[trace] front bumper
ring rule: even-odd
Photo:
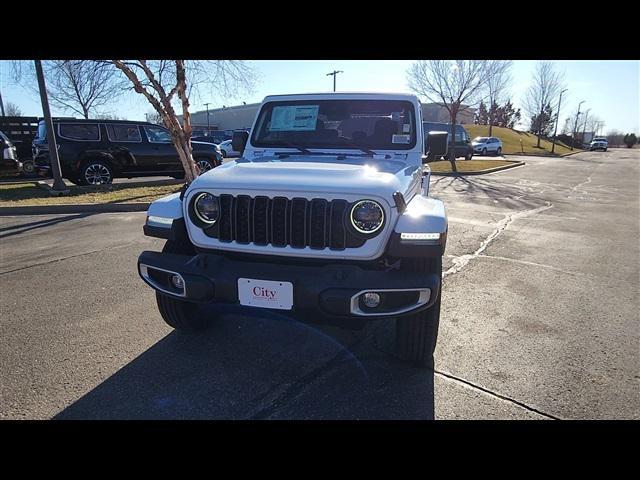
[[[219,254],[201,253],[194,256],[145,251],[138,258],[138,271],[142,279],[154,289],[183,301],[232,305],[239,305],[238,278],[291,282],[293,286],[293,306],[291,310],[276,310],[281,314],[304,321],[333,324],[359,328],[370,319],[396,317],[412,314],[430,307],[437,299],[441,285],[441,277],[435,273],[426,273],[373,270],[350,264],[305,265],[257,262],[231,259]],[[381,293],[383,299],[379,309],[361,309],[358,300],[363,291],[376,291]],[[171,274],[180,274],[186,287],[180,291],[173,291],[167,280]],[[242,306],[247,309],[257,311],[266,309]]]

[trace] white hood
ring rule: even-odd
[[[402,161],[349,157],[344,160],[339,160],[331,156],[292,155],[283,159],[272,157],[250,160],[241,158],[213,169],[194,180],[192,188],[256,191],[256,195],[272,192],[276,195],[286,192],[373,195],[385,198],[392,204],[392,194],[398,191],[411,198],[420,184],[421,168],[415,165],[408,165]]]

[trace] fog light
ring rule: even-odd
[[[365,306],[369,308],[375,308],[379,306],[381,299],[379,293],[369,292],[362,295],[362,300]]]
[[[184,286],[184,282],[181,276],[176,274],[173,274],[171,278],[171,282],[174,287],[180,290],[183,290]]]

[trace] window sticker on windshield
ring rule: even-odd
[[[269,131],[314,131],[316,127],[319,105],[297,105],[293,106],[280,106],[274,107],[272,111],[271,122],[269,127]]]
[[[392,137],[392,143],[395,144],[409,144],[410,142],[410,135],[402,135],[394,134]]]
[[[410,133],[411,127],[411,125],[409,124],[403,124],[403,133]]]

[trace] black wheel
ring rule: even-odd
[[[436,346],[439,324],[441,296],[441,288],[435,303],[428,309],[412,315],[396,319],[396,350],[401,358],[418,366],[432,368],[434,367],[433,354]],[[414,272],[435,273],[441,276],[442,272],[442,257],[433,258],[407,259],[401,262],[401,270]]]
[[[84,163],[80,170],[79,181],[82,185],[99,185],[112,183],[113,179],[113,171],[111,166],[107,162],[100,160],[89,160]]]
[[[496,156],[500,156],[502,151],[501,147],[499,147],[496,152]]]
[[[202,174],[214,168],[215,166],[212,161],[206,158],[198,158],[194,160],[199,169],[201,175]]]
[[[226,158],[227,156],[227,154],[225,150],[223,149],[221,149],[221,154],[223,158]]]
[[[179,300],[156,291],[156,298],[159,311],[163,319],[168,325],[177,330],[190,333],[201,331],[207,328],[211,321],[211,316],[206,314],[200,305],[193,303]],[[165,245],[162,251],[168,253],[187,255],[195,255],[195,251],[193,246],[188,239],[168,240]]]
[[[28,160],[22,163],[22,168],[21,172],[22,176],[27,177],[32,177],[36,176],[36,172],[35,165],[33,161]]]
[[[473,156],[473,153],[467,153],[465,157],[465,160],[471,160]]]
[[[482,156],[486,156],[487,154],[487,149],[485,148],[483,148],[481,154]]]

